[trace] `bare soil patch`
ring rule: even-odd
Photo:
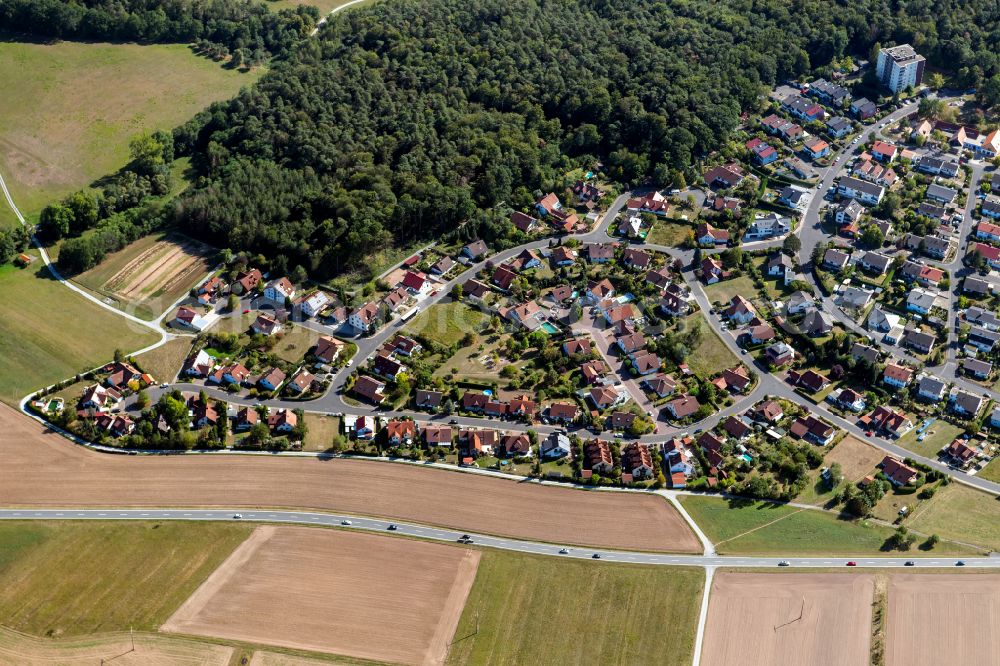
[[[105,634],[69,640],[40,639],[0,627],[0,666],[53,666],[109,663],[115,666],[227,666],[232,658],[233,648],[179,638],[140,633],[134,635],[134,648],[128,633]]]
[[[96,453],[73,444],[5,405],[0,411],[0,506],[157,506],[293,507],[334,511],[417,522],[547,542],[669,552],[701,553],[701,544],[679,514],[660,496],[575,490],[404,465],[342,459],[328,460],[288,458],[263,459],[255,456],[119,456]]]
[[[803,574],[796,575],[731,573],[723,572],[715,576],[710,598],[707,626],[701,663],[705,666],[741,665],[808,664],[812,666],[843,666],[868,664],[869,656],[873,575]]]
[[[162,626],[162,631],[209,636],[407,664],[442,664],[476,574],[480,552],[468,549],[374,535],[298,527],[260,526]]]
[[[890,576],[886,654],[886,666],[941,663],[946,664],[981,665],[996,664],[1000,648],[1000,574],[943,574],[929,575],[899,574]]]

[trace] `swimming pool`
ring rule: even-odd
[[[541,328],[547,333],[551,335],[558,333],[558,328],[551,323],[547,321],[542,323]]]

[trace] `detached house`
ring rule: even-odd
[[[878,406],[871,414],[861,417],[859,420],[862,424],[876,431],[882,432],[892,437],[897,438],[901,437],[911,430],[913,426],[912,421],[903,414],[885,406]]]
[[[905,388],[911,381],[913,374],[913,370],[904,366],[899,365],[892,363],[888,363],[885,368],[883,374],[883,381],[884,383],[897,388]]]
[[[716,228],[706,223],[702,223],[698,225],[695,235],[695,240],[702,245],[725,245],[729,242],[730,236],[728,231]]]
[[[294,298],[295,292],[294,287],[287,277],[283,277],[272,281],[265,287],[264,292],[265,298],[278,303],[283,303],[288,299]]]
[[[894,486],[903,486],[912,484],[917,480],[918,472],[897,459],[887,455],[880,464],[883,473]]]
[[[982,408],[984,401],[982,396],[970,393],[957,387],[952,389],[949,395],[949,409],[954,413],[960,416],[972,419],[976,417]]]

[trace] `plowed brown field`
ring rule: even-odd
[[[198,506],[307,508],[389,518],[547,542],[669,552],[701,553],[699,541],[677,512],[660,496],[582,491],[403,465],[340,459],[268,458],[249,456],[119,456],[97,453],[78,447],[5,405],[0,409],[0,505],[24,507],[169,507]]]

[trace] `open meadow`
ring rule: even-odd
[[[0,666],[74,666],[82,664],[112,664],[116,666],[229,666],[233,657],[233,648],[199,641],[141,632],[130,635],[128,632],[104,633],[98,635],[59,640],[32,637],[0,626]]]
[[[179,234],[169,233],[158,233],[141,238],[120,251],[112,253],[99,265],[71,279],[96,294],[107,303],[145,319],[153,319],[189,292],[209,271],[214,250],[206,245]]]
[[[799,664],[815,666],[861,666],[869,664],[870,634],[874,580],[872,575],[805,574],[789,575],[720,572],[715,576],[710,596],[705,639],[701,659],[703,666]],[[921,660],[909,663],[933,663]]]
[[[819,469],[810,471],[808,484],[801,494],[795,498],[795,502],[821,505],[833,499],[845,483],[855,483],[874,471],[875,467],[885,456],[884,452],[852,436],[847,436],[834,446],[824,458],[823,466],[829,467],[836,463],[841,466],[841,471],[844,481],[831,487],[822,477]]]
[[[213,102],[232,98],[242,86],[255,83],[261,72],[240,73],[193,54],[186,45],[147,45],[68,42],[29,43],[6,40],[0,41],[0,81],[4,81],[4,103],[0,105],[0,168],[15,200],[26,217],[33,218],[46,204],[121,168],[129,160],[128,140],[144,131],[174,128]]]
[[[448,657],[451,664],[627,664],[647,662],[672,666],[690,665],[705,573],[696,568],[643,566],[556,559],[550,557],[486,550],[482,555],[477,576]]]
[[[0,531],[0,625],[38,636],[71,636],[129,629],[155,630],[252,531],[248,525],[222,523],[201,524],[177,522],[81,522],[2,521]]]
[[[686,360],[692,371],[699,376],[708,377],[718,373],[723,369],[735,366],[740,361],[720,338],[718,334],[706,320],[704,314],[699,312],[688,316],[684,321],[689,328],[696,326],[701,328],[701,337],[698,346],[691,350]]]
[[[0,319],[0,400],[14,406],[28,393],[112,360],[116,348],[128,353],[154,343],[158,338],[156,334],[99,307],[55,281],[38,259],[25,270],[10,265],[0,266],[0,289],[13,307],[8,307]]]
[[[993,574],[942,574],[910,575],[896,574],[890,577],[888,597],[887,635],[885,661],[886,666],[911,666],[915,664],[993,664],[1000,653],[1000,626],[997,621],[1000,611],[1000,576]]]
[[[163,631],[245,641],[407,664],[442,664],[476,573],[480,552],[459,547],[384,536],[300,527],[279,527],[268,525],[259,527],[162,626]]]
[[[0,439],[0,505],[33,506],[155,506],[300,507],[396,519],[548,542],[670,552],[701,553],[701,544],[681,516],[660,496],[576,490],[375,461],[335,459],[262,458],[254,456],[211,456],[123,457],[97,453],[78,447],[10,408],[0,406],[0,430],[9,436]]]
[[[485,312],[460,302],[452,301],[433,305],[419,314],[401,331],[405,334],[423,336],[444,345],[458,344],[467,333],[479,333],[482,327],[488,321],[488,316]]]
[[[933,498],[922,503],[906,522],[909,527],[927,534],[937,534],[943,539],[950,539],[978,545],[993,551],[1000,551],[1000,501],[996,496],[956,483],[952,483],[938,490]]]
[[[180,370],[192,347],[192,338],[184,337],[169,340],[164,344],[154,349],[134,357],[136,361],[144,372],[151,374],[157,382],[172,382]]]

